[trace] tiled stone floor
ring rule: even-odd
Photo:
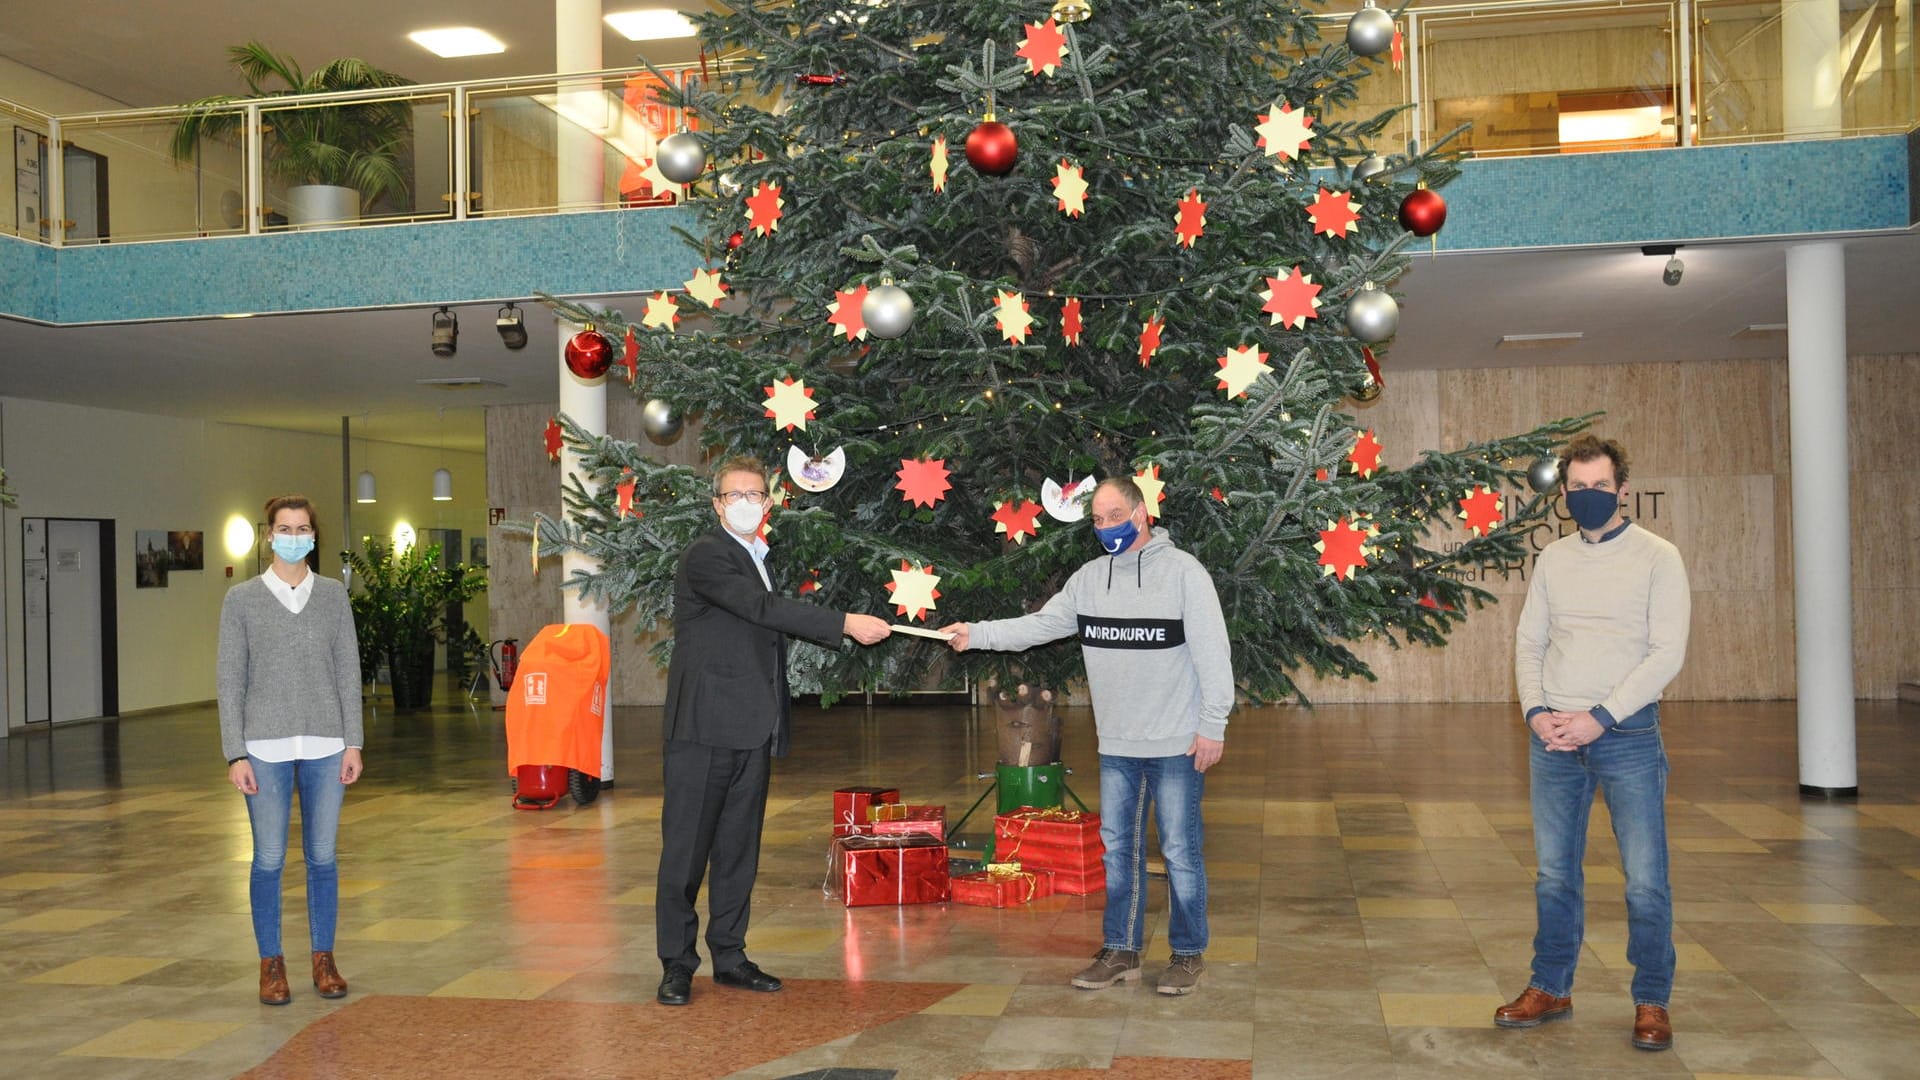
[[[776,766],[749,952],[795,986],[771,998],[719,990],[701,978],[685,1011],[653,1005],[652,880],[658,844],[657,710],[618,710],[618,785],[591,807],[515,813],[504,782],[501,713],[466,710],[458,697],[428,714],[395,715],[378,699],[369,723],[368,777],[349,794],[341,835],[343,898],[338,954],[353,995],[323,1002],[297,976],[291,1007],[258,1006],[246,897],[247,827],[243,801],[225,785],[211,710],[190,708],[0,740],[0,1061],[5,1075],[156,1080],[235,1076],[742,1076],[1493,1077],[1739,1076],[1893,1078],[1920,1074],[1920,706],[1863,702],[1859,717],[1862,798],[1857,805],[1800,801],[1792,703],[1672,703],[1666,711],[1679,962],[1675,1050],[1658,1056],[1631,1050],[1620,876],[1603,810],[1596,809],[1588,861],[1589,933],[1572,1020],[1525,1032],[1494,1029],[1490,1010],[1525,984],[1533,919],[1524,743],[1510,707],[1483,705],[1242,710],[1206,798],[1214,938],[1201,991],[1181,1000],[1140,985],[1088,993],[1064,985],[1099,942],[1099,898],[1056,897],[1006,912],[951,906],[845,910],[820,896],[832,787],[882,781],[958,816],[982,791],[993,739],[962,707],[800,709],[795,756]],[[1090,717],[1068,710],[1067,758],[1081,796],[1096,795]],[[298,864],[288,872],[287,940],[305,942]],[[1149,963],[1167,955],[1156,924]]]

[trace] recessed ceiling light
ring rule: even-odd
[[[1582,340],[1584,336],[1583,332],[1576,331],[1502,335],[1496,344],[1496,348],[1505,349],[1554,347],[1570,345]]]
[[[487,32],[473,27],[452,27],[411,32],[407,36],[415,43],[442,58],[451,58],[502,53],[506,50],[505,44]]]
[[[1733,340],[1770,340],[1786,336],[1788,328],[1787,323],[1771,323],[1769,324],[1751,324],[1729,335]]]
[[[617,32],[629,40],[638,41],[690,37],[698,32],[686,15],[676,10],[655,8],[612,13],[604,16],[604,21]]]

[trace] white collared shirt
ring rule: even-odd
[[[766,588],[770,593],[772,589],[769,575],[764,563],[770,549],[768,544],[756,534],[751,537],[742,537],[730,529],[726,529],[727,534],[747,549]]]

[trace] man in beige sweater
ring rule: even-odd
[[[1682,666],[1690,622],[1690,591],[1683,562],[1675,546],[1622,517],[1629,468],[1625,451],[1617,442],[1586,435],[1571,442],[1560,461],[1565,503],[1579,530],[1552,543],[1539,555],[1516,633],[1515,677],[1530,739],[1530,789],[1536,860],[1537,923],[1531,981],[1520,997],[1495,1011],[1496,1025],[1528,1028],[1571,1014],[1571,986],[1583,936],[1583,856],[1595,786],[1604,792],[1626,878],[1629,962],[1635,966],[1633,1046],[1654,1051],[1670,1048],[1672,1035],[1667,1009],[1675,965],[1664,805],[1669,767],[1659,731],[1658,698]]]

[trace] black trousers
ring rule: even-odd
[[[769,747],[735,750],[682,741],[666,741],[663,756],[662,848],[656,888],[656,926],[658,954],[663,963],[677,962],[697,971],[700,961],[695,946],[700,934],[695,902],[709,868],[707,945],[715,971],[729,971],[745,960],[745,938],[757,868],[769,779]]]

